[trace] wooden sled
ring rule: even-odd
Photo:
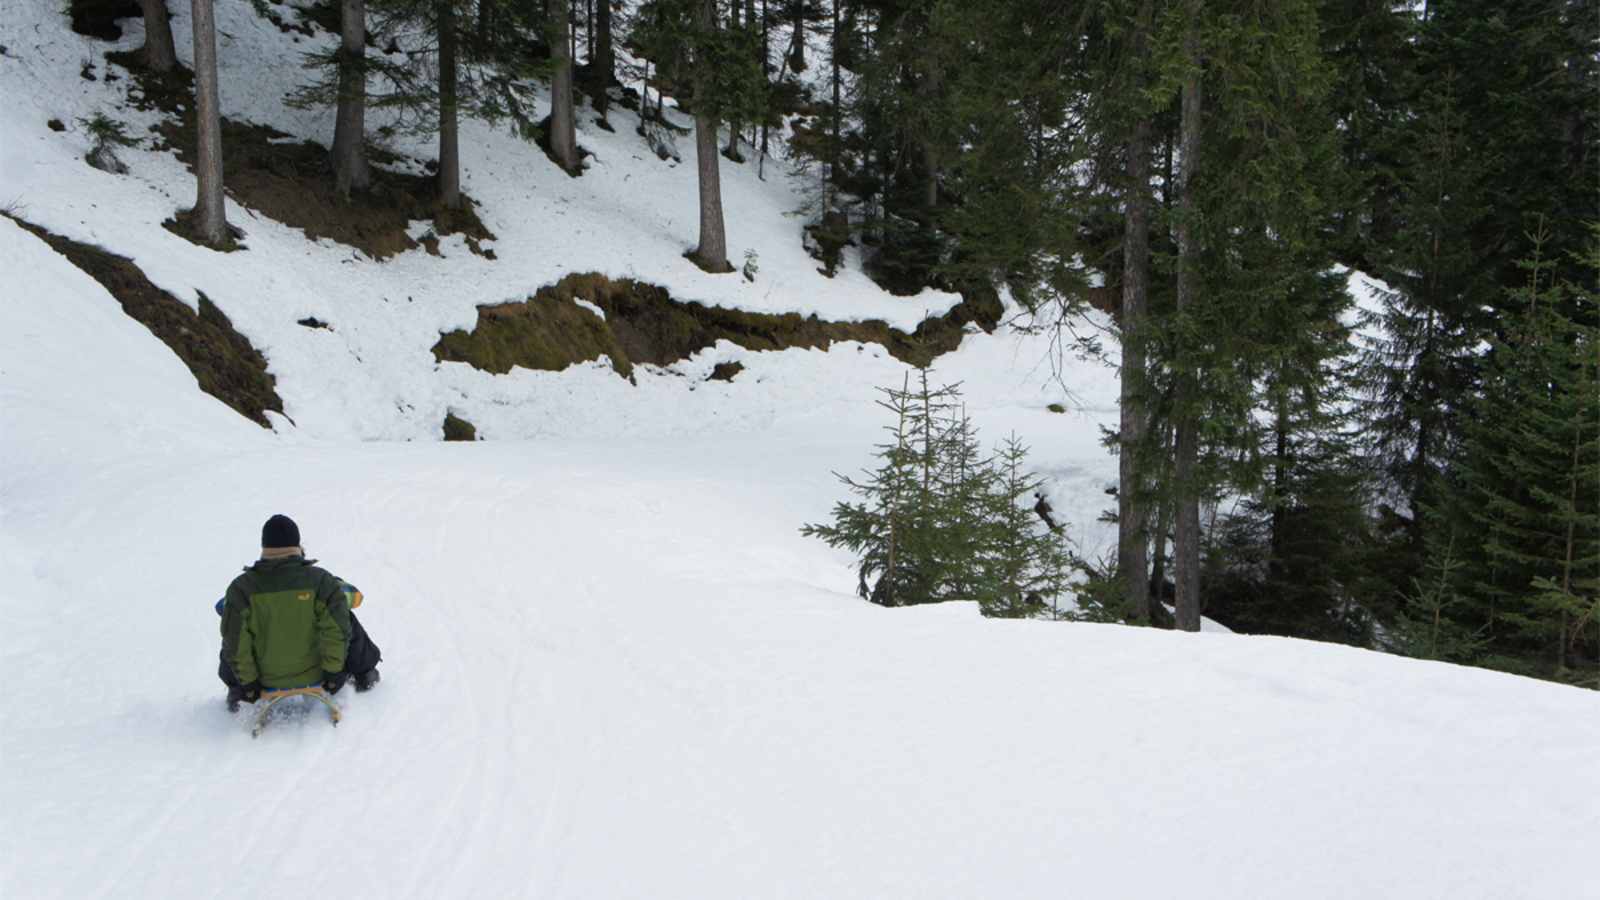
[[[265,728],[272,709],[282,700],[296,696],[306,696],[315,698],[327,708],[332,726],[337,726],[341,719],[341,712],[339,708],[319,685],[306,687],[277,690],[263,690],[260,705],[252,732],[252,738],[259,737]]]

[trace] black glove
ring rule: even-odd
[[[325,672],[322,683],[323,690],[329,695],[337,694],[340,689],[345,685],[349,677],[348,672],[328,673]]]
[[[247,703],[255,703],[261,698],[262,686],[259,681],[254,681],[241,687],[241,699]]]

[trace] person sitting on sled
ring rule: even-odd
[[[240,702],[256,703],[263,691],[320,686],[329,694],[335,694],[353,677],[357,691],[366,691],[378,682],[381,654],[351,610],[360,604],[361,593],[304,557],[297,525],[285,515],[273,515],[265,524],[261,533],[262,557],[232,581],[219,605],[222,642],[218,675],[227,687],[227,708],[235,712]]]

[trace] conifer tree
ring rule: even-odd
[[[979,601],[986,617],[1021,618],[1060,614],[1058,599],[1067,592],[1074,565],[1063,534],[1046,526],[1034,511],[1035,496],[1043,489],[1043,482],[1025,468],[1028,450],[1013,433],[1000,447],[993,463],[994,473],[987,488],[986,535],[980,567],[986,589]]]
[[[858,555],[858,595],[884,607],[911,605],[941,601],[941,586],[947,582],[949,556],[941,552],[941,515],[949,509],[939,503],[938,471],[944,436],[939,422],[949,413],[955,392],[950,387],[932,388],[924,369],[915,388],[908,377],[900,389],[879,388],[884,397],[877,403],[894,416],[894,424],[886,427],[891,439],[877,448],[881,465],[860,482],[840,474],[838,479],[863,502],[841,502],[834,507],[832,524],[803,526],[801,534],[816,537]]]
[[[1066,589],[1073,565],[1062,534],[1044,525],[1033,510],[1043,483],[1025,469],[1026,449],[1013,435],[994,456],[984,456],[971,420],[960,405],[959,385],[934,387],[925,368],[914,385],[908,377],[900,389],[879,389],[886,397],[878,403],[895,416],[890,440],[877,448],[881,465],[861,480],[838,476],[861,501],[836,504],[832,524],[804,526],[801,532],[858,555],[858,594],[877,604],[893,606],[950,601],[976,601],[984,615],[1017,618],[1059,613],[1058,599]]]
[[[1433,512],[1434,525],[1460,536],[1461,590],[1471,602],[1455,619],[1487,631],[1484,661],[1497,667],[1562,678],[1586,659],[1589,676],[1600,651],[1600,643],[1587,636],[1594,627],[1600,571],[1600,407],[1600,312],[1592,292],[1556,282],[1553,262],[1536,255],[1527,262],[1528,285],[1511,293],[1510,304],[1517,317],[1502,337],[1493,337],[1480,393],[1471,402],[1462,444],[1441,484],[1441,501]],[[1591,262],[1600,273],[1600,250],[1591,251]],[[1531,239],[1537,251],[1544,244],[1541,233]]]
[[[1503,329],[1507,300],[1524,280],[1517,264],[1533,250],[1525,237],[1535,217],[1543,216],[1548,230],[1543,251],[1556,283],[1580,281],[1585,222],[1593,216],[1597,157],[1592,148],[1598,112],[1591,101],[1600,88],[1591,3],[1549,0],[1507,5],[1486,0],[1437,0],[1411,12],[1413,20],[1403,56],[1410,61],[1398,105],[1374,142],[1394,170],[1392,198],[1370,216],[1382,229],[1366,255],[1374,273],[1394,291],[1386,300],[1386,340],[1374,350],[1371,367],[1375,409],[1371,427],[1396,496],[1396,517],[1405,527],[1404,541],[1388,569],[1415,570],[1429,542],[1423,510],[1437,503],[1431,494],[1463,437],[1460,411],[1477,390],[1484,363],[1479,347]]]
[[[1429,555],[1423,576],[1413,578],[1411,590],[1404,595],[1403,604],[1391,630],[1389,644],[1400,653],[1417,658],[1465,663],[1474,661],[1484,645],[1485,626],[1471,627],[1458,621],[1468,604],[1459,589],[1462,563],[1455,551],[1456,538],[1452,533],[1442,547],[1435,546]]]

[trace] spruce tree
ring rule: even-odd
[[[1013,435],[992,457],[983,454],[973,422],[961,406],[959,385],[934,386],[927,369],[921,369],[914,384],[908,376],[900,389],[882,389],[879,404],[894,416],[889,441],[878,446],[879,467],[860,480],[837,476],[860,501],[836,504],[831,524],[806,524],[801,532],[858,555],[858,595],[880,605],[897,606],[949,601],[975,601],[984,615],[1011,618],[1060,615],[1059,599],[1067,587],[1073,565],[1063,534],[1045,526],[1033,510],[1043,483],[1025,469],[1026,449]]]
[[[894,416],[894,424],[886,427],[891,439],[877,447],[881,465],[859,481],[843,475],[837,476],[862,502],[842,501],[834,507],[832,524],[803,526],[801,534],[816,537],[858,555],[858,593],[862,598],[883,606],[902,606],[941,601],[941,587],[946,584],[950,561],[942,546],[941,518],[948,508],[939,503],[938,471],[944,436],[941,424],[950,411],[954,391],[948,387],[933,388],[924,369],[915,388],[907,377],[901,388],[879,388],[884,397],[877,402]]]
[[[1577,668],[1590,678],[1600,645],[1589,633],[1594,629],[1600,568],[1600,365],[1600,315],[1593,292],[1554,281],[1556,265],[1537,255],[1525,263],[1529,284],[1511,293],[1510,306],[1517,314],[1504,336],[1492,338],[1480,393],[1472,399],[1461,446],[1441,484],[1441,500],[1433,510],[1434,526],[1458,534],[1462,573],[1459,586],[1471,603],[1454,618],[1487,631],[1483,662],[1501,668],[1566,679]],[[1600,273],[1599,249],[1589,258]],[[1542,233],[1531,238],[1536,248],[1543,247]]]
[[[1001,445],[993,461],[994,473],[987,486],[986,532],[979,565],[985,589],[979,601],[985,616],[1004,618],[1060,617],[1059,600],[1068,590],[1074,564],[1063,533],[1048,527],[1033,510],[1044,483],[1025,468],[1028,450],[1014,434]]]

